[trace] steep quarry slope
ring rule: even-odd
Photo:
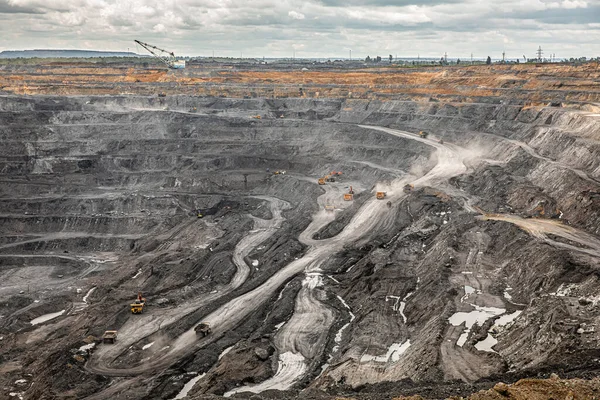
[[[522,101],[424,102],[353,99],[236,99],[183,96],[0,97],[1,173],[0,300],[0,381],[7,395],[113,399],[208,398],[212,396],[271,398],[319,398],[325,392],[359,398],[383,398],[415,394],[435,399],[490,388],[494,382],[557,372],[585,378],[596,372],[600,352],[598,272],[600,253],[600,118],[587,107],[533,106]],[[128,305],[140,290],[149,301],[143,315],[131,315]],[[100,344],[98,339],[107,328],[120,331],[116,344]],[[201,321],[211,323],[212,333],[203,339],[192,330]],[[333,171],[343,171],[336,181],[318,186],[317,179]],[[351,202],[341,199],[351,186],[356,194]],[[387,192],[384,201],[375,199],[375,191]]]

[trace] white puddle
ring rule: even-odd
[[[460,300],[462,302],[469,298],[470,295],[475,293],[475,289],[473,287],[466,285],[464,287],[464,291],[465,293]]]
[[[233,349],[234,346],[230,346],[222,351],[222,353],[218,356],[218,360],[220,360]]]
[[[361,357],[360,362],[365,362],[372,361],[376,362],[385,363],[389,361],[394,362],[399,361],[401,355],[405,353],[410,346],[410,340],[405,341],[407,342],[401,343],[395,343],[390,346],[386,354],[382,356],[374,356],[365,354]]]
[[[395,300],[394,304],[392,307],[393,310],[399,312],[405,325],[407,322],[407,318],[405,314],[404,315],[404,311],[406,307],[406,302],[408,299],[413,293],[414,292],[409,292],[401,301],[399,296],[394,296],[392,295],[386,296],[386,302],[390,300]]]
[[[348,310],[352,310],[351,309],[348,304],[347,304],[343,298],[338,295],[337,297]],[[351,321],[356,317],[350,312],[351,317]]]
[[[387,302],[390,300],[397,300],[393,303],[395,304],[392,306],[393,311],[399,311],[399,307],[400,297],[398,296],[388,295],[390,296],[386,296],[385,301]]]
[[[487,336],[483,341],[476,343],[474,347],[478,350],[483,351],[497,353],[492,347],[498,343],[498,342],[489,332]]]
[[[198,381],[206,375],[206,373],[203,373],[193,378],[185,384],[181,391],[176,395],[173,400],[175,400],[182,399],[186,397],[188,393]]]
[[[501,327],[505,326],[509,324],[517,318],[522,312],[521,309],[510,314],[503,315],[496,320],[494,326],[497,327]]]
[[[155,342],[150,342],[152,343],[149,343],[143,346],[142,349],[143,350],[145,350],[151,347],[154,343]]]
[[[296,382],[298,378],[304,376],[307,368],[304,361],[305,359],[300,353],[285,352],[279,356],[278,369],[275,375],[271,378],[259,384],[251,386],[244,386],[225,393],[223,397],[229,397],[235,393],[246,392],[260,393],[260,392],[273,389],[278,390],[284,390],[288,389]]]
[[[135,279],[142,274],[142,269],[140,268],[137,272],[131,279]]]
[[[323,285],[323,278],[321,274],[312,272],[313,273],[310,273],[306,274],[306,278],[302,281],[302,285],[305,286],[310,289],[315,289],[313,288],[319,287]]]
[[[398,310],[401,315],[401,316],[403,319],[404,324],[408,323],[407,322],[407,318],[404,312],[406,306],[406,302],[401,300],[400,305]]]
[[[275,331],[277,331],[288,321],[284,321],[280,323],[276,325],[275,326]]]
[[[64,314],[66,310],[64,310],[57,312],[43,315],[30,321],[31,325],[35,325],[40,324],[58,317]]]
[[[334,340],[336,344],[334,345],[328,358],[328,363],[333,359],[333,355],[336,353],[339,348],[339,344],[340,344],[343,337],[343,332],[349,327],[351,322],[355,319],[355,315],[352,312],[349,306],[342,297],[338,295],[337,297],[340,301],[348,310],[350,317],[350,321],[340,328],[340,330],[336,334]]]
[[[96,288],[97,287],[94,287],[90,289],[83,298],[82,301],[85,303],[87,303],[87,300],[92,293],[93,293]]]
[[[85,351],[93,349],[95,347],[95,343],[93,341],[92,343],[85,345],[81,346],[79,349],[79,351]]]
[[[457,341],[458,346],[462,347],[468,338],[470,331],[475,324],[481,326],[490,318],[503,314],[507,310],[493,307],[482,307],[474,305],[475,310],[468,312],[458,312],[454,314],[449,318],[449,322],[454,326],[459,326],[464,323],[466,328]]]

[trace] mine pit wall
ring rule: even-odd
[[[490,98],[476,98],[477,104],[465,98],[455,103],[399,101],[316,99],[297,98],[283,99],[250,99],[202,98],[187,96],[171,96],[164,98],[126,96],[120,97],[81,97],[87,100],[80,106],[101,110],[128,108],[150,109],[160,106],[176,111],[186,111],[195,106],[199,113],[212,113],[222,116],[241,115],[247,117],[258,114],[265,118],[255,126],[266,132],[264,124],[273,124],[273,131],[280,132],[281,127],[291,128],[289,119],[332,121],[344,123],[386,126],[415,132],[426,130],[436,137],[473,149],[480,155],[507,161],[519,159],[518,163],[509,163],[500,167],[519,177],[520,182],[512,182],[506,188],[507,205],[517,210],[530,213],[543,202],[546,213],[556,214],[559,209],[570,223],[596,234],[600,233],[600,216],[598,195],[600,178],[600,118],[584,111],[558,107],[529,106],[517,101],[507,101]],[[318,132],[316,142],[331,143],[335,140],[345,141],[344,136],[355,127],[344,127],[342,135],[326,136]],[[278,139],[293,142],[295,137],[305,138],[306,132],[280,136],[267,132],[267,140]],[[516,140],[530,146],[539,157],[532,156],[515,144],[503,139]],[[482,188],[494,184],[478,178],[479,193],[472,193],[485,199],[486,195]],[[137,121],[143,125],[155,123],[156,116],[145,115]],[[356,148],[344,148],[350,158],[355,156]],[[149,127],[143,128],[131,128],[148,133]],[[368,136],[361,143],[373,143]],[[251,135],[245,139],[254,140],[259,138]],[[177,117],[170,114],[169,119],[176,121]],[[283,117],[282,121],[265,121]],[[569,167],[583,172],[572,172]],[[321,129],[319,123],[312,129]],[[281,167],[293,168],[292,164]]]
[[[245,99],[199,98],[187,96],[170,96],[169,98],[123,97],[116,100],[109,98],[90,98],[88,107],[112,109],[116,103],[118,107],[152,108],[158,105],[167,105],[173,110],[187,110],[195,106],[198,111],[223,115],[261,115],[266,118],[274,118],[335,121],[344,123],[386,126],[415,132],[426,130],[433,135],[472,149],[484,157],[504,160],[519,159],[520,162],[499,166],[522,180],[507,186],[507,205],[517,210],[530,213],[542,203],[546,214],[556,214],[559,209],[570,223],[600,235],[600,210],[598,193],[600,189],[600,117],[580,110],[553,106],[530,106],[518,101],[507,101],[490,98],[464,99],[457,103],[362,100],[310,99],[303,98],[281,99]],[[533,156],[504,138],[529,145],[540,158]],[[493,184],[480,177],[476,195],[485,199],[486,195],[480,188]],[[342,135],[322,139],[324,143],[334,140],[344,141],[344,135],[355,128],[345,127]],[[356,156],[356,149],[345,148],[349,158]],[[293,141],[293,136],[285,135],[280,137],[276,139]],[[374,143],[371,137],[363,137],[362,143]],[[583,173],[573,171],[568,168],[579,170]],[[282,122],[271,122],[276,126]],[[543,157],[556,162],[551,163]],[[265,127],[262,120],[261,130]]]
[[[388,126],[415,132],[426,130],[432,134],[431,141],[443,135],[444,139],[510,162],[502,165],[479,165],[470,180],[462,177],[452,183],[482,199],[487,211],[497,211],[495,202],[484,200],[501,195],[518,212],[529,212],[543,199],[560,208],[571,223],[597,234],[600,223],[598,199],[585,191],[598,192],[598,185],[557,165],[534,157],[501,138],[508,138],[528,143],[541,155],[582,170],[594,179],[598,179],[598,122],[594,118],[560,108],[526,109],[519,105],[479,104],[460,105],[433,103],[288,99],[278,100],[201,99],[175,96],[167,99],[171,111],[130,111],[125,107],[137,107],[159,100],[133,97],[112,98],[54,98],[40,104],[23,104],[22,114],[2,113],[1,137],[7,144],[1,158],[4,167],[15,164],[22,157],[19,171],[35,179],[52,181],[59,174],[67,174],[81,183],[95,186],[110,183],[120,187],[176,190],[176,179],[200,192],[246,193],[240,169],[261,170],[261,177],[249,178],[250,190],[277,196],[293,202],[298,190],[314,190],[310,196],[316,197],[316,185],[286,178],[270,184],[262,173],[266,167],[305,171],[316,175],[333,166],[346,170],[357,167],[346,160],[356,159],[368,161],[375,157],[388,167],[408,170],[412,164],[428,165],[429,148],[411,141],[400,140],[405,151],[401,160],[392,145],[400,139],[357,127],[356,123]],[[560,257],[541,243],[524,255],[521,243],[512,242],[495,252],[499,259],[508,260],[508,281],[524,281],[515,291],[528,287],[553,288],[563,274]],[[46,203],[39,207],[34,200],[9,199],[12,193],[1,189],[0,206],[15,212],[40,212],[50,230],[68,229],[111,233],[104,223],[114,224],[112,231],[127,231],[137,223],[135,219],[98,217],[58,220],[47,215],[53,209]],[[421,309],[422,321],[428,321],[421,329],[428,341],[417,342],[406,371],[398,371],[415,379],[436,378],[436,337],[425,332],[442,332],[452,311],[449,307],[437,317],[429,318],[438,311]],[[141,209],[158,209],[170,215],[178,213],[168,197],[132,195],[110,201],[103,198],[85,200],[85,213],[115,211],[128,213]],[[131,239],[75,239],[74,247],[130,251]],[[501,340],[498,349],[512,353],[510,342],[518,349],[526,348],[528,336],[516,329],[509,340]],[[36,217],[19,216],[13,220],[25,232],[43,233],[43,228],[35,228]],[[23,245],[19,252],[62,248],[59,242]],[[415,271],[425,282],[439,280],[440,268]],[[528,235],[505,223],[506,236],[527,242]],[[79,202],[67,197],[52,200],[59,210],[67,210]],[[429,303],[428,294],[424,291],[411,299],[424,309]],[[533,367],[531,360],[514,356],[510,363],[519,367]],[[368,189],[381,173],[365,174],[362,182]],[[441,266],[444,251],[432,251],[429,256]],[[198,106],[198,115],[181,114],[191,105]],[[500,186],[495,178],[508,175],[512,180]],[[427,370],[411,371],[408,366],[423,363]],[[186,165],[190,170],[169,170],[172,164]],[[513,293],[528,302],[532,292]],[[546,353],[545,342],[535,348],[536,354]],[[259,113],[267,116],[258,122],[248,117]],[[530,314],[543,315],[544,302]],[[12,179],[12,173],[5,169],[1,179]],[[177,195],[179,200],[194,204],[182,193]],[[57,111],[40,111],[38,107],[56,107]],[[100,123],[116,124],[111,128],[101,128]],[[32,154],[28,142],[34,145],[36,152]],[[190,145],[177,147],[178,140]],[[423,354],[429,357],[425,360],[416,359]],[[530,266],[512,269],[511,265]],[[222,118],[202,115],[213,113]],[[264,157],[246,157],[262,153]],[[440,237],[440,245],[449,239]],[[28,106],[39,111],[27,112]],[[206,179],[206,174],[220,177]],[[146,218],[148,229],[153,224]],[[535,261],[523,264],[522,259]],[[62,99],[66,107],[60,109]]]

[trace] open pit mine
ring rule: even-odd
[[[389,399],[396,398],[547,399],[589,399],[600,396],[600,195],[600,68],[596,65],[537,64],[414,68],[344,68],[336,66],[189,64],[185,70],[167,72],[159,68],[82,62],[0,66],[0,397],[4,399]]]

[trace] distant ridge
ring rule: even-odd
[[[141,57],[137,54],[132,52],[117,52],[103,51],[81,50],[66,50],[44,49],[36,49],[32,50],[8,50],[0,52],[0,58],[77,58],[100,57]]]

